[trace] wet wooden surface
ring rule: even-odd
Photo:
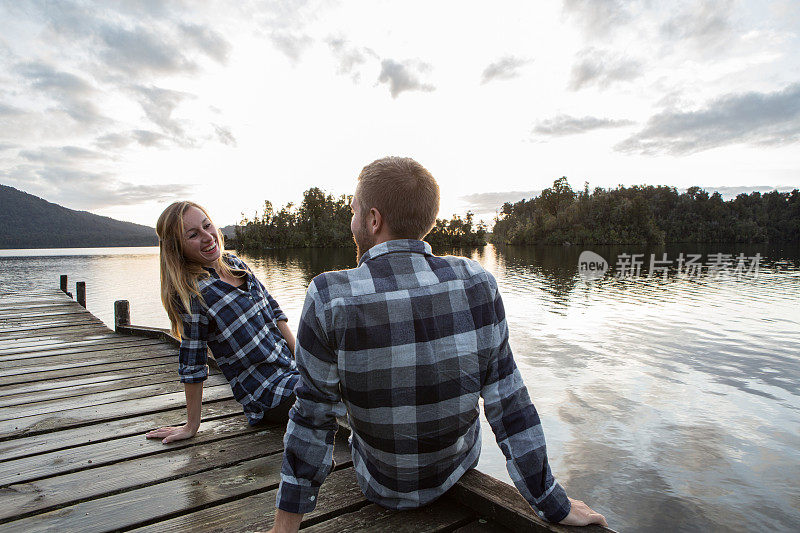
[[[192,439],[166,445],[144,438],[145,431],[164,425],[178,425],[185,421],[185,399],[177,375],[177,350],[174,343],[142,335],[118,335],[59,290],[0,294],[0,530],[5,532],[66,531],[264,531],[272,525],[282,457],[283,425],[249,427],[223,376],[214,369],[204,387],[203,420],[199,433]],[[389,511],[367,501],[357,485],[346,441],[346,428],[338,432],[335,452],[336,468],[322,486],[316,510],[304,517],[303,530],[324,532],[343,531],[446,531],[475,532],[554,529],[535,518],[517,499],[506,507],[496,494],[514,494],[514,489],[499,482],[480,488],[487,477],[477,473],[436,503],[416,511]]]

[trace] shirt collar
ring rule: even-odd
[[[414,253],[418,253],[426,255],[433,255],[431,247],[427,242],[418,240],[406,239],[392,240],[381,243],[374,246],[365,252],[360,259],[358,264],[359,266],[367,261],[386,254],[399,252]]]

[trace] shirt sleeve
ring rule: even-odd
[[[515,362],[508,341],[508,331],[502,299],[495,285],[493,303],[495,318],[492,353],[489,359],[481,394],[484,400],[485,413],[495,435],[498,444],[506,458],[507,469],[514,484],[525,499],[537,510],[539,515],[551,522],[559,522],[567,516],[571,507],[565,491],[555,480],[548,463],[545,439],[538,414],[531,400]]]
[[[294,513],[307,513],[315,508],[319,488],[333,466],[334,437],[338,426],[335,415],[341,414],[341,402],[336,351],[331,347],[326,330],[321,324],[327,323],[313,281],[307,293],[297,336],[296,360],[300,378],[295,389],[296,401],[290,412],[284,443],[284,452],[281,473],[281,480],[275,503],[279,509]]]
[[[277,301],[273,298],[262,284],[262,289],[273,312],[276,321],[288,321],[288,318],[282,310],[279,305]]]
[[[192,297],[191,313],[182,313],[182,332],[179,350],[179,374],[181,383],[196,383],[205,381],[208,376],[207,353],[208,318],[197,299]]]

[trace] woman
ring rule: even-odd
[[[190,438],[196,434],[200,425],[203,381],[208,377],[207,354],[209,348],[220,369],[230,384],[235,398],[240,402],[251,426],[262,422],[285,421],[294,400],[293,391],[299,375],[293,358],[295,339],[287,324],[287,318],[265,288],[239,258],[224,252],[223,238],[204,209],[193,202],[182,201],[171,204],[159,217],[156,229],[159,238],[160,258],[161,298],[171,323],[172,331],[181,341],[179,352],[179,374],[185,389],[187,408],[187,423],[182,426],[160,428],[147,433],[146,438],[159,438],[165,443]]]

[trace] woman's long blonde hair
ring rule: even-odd
[[[202,211],[211,222],[211,218],[203,207],[191,201],[177,201],[167,207],[158,218],[156,230],[159,239],[160,261],[161,299],[171,323],[171,332],[179,338],[183,335],[182,326],[181,311],[191,312],[191,297],[196,296],[202,305],[206,304],[198,289],[198,280],[210,276],[200,264],[186,260],[183,253],[183,239],[184,231],[183,216],[188,208],[194,207]],[[240,276],[239,271],[233,271],[222,258],[224,254],[223,251],[213,268],[220,274]],[[220,250],[224,251],[224,237],[217,227],[217,237]]]

